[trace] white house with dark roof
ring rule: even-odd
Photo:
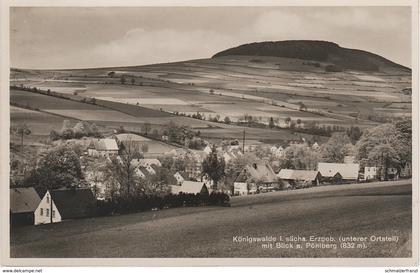
[[[67,219],[90,217],[94,215],[96,207],[96,200],[91,190],[90,189],[75,188],[71,189],[59,189],[51,191],[47,191],[35,211],[35,225],[60,222]]]
[[[115,139],[109,138],[105,138],[107,139],[96,139],[92,140],[88,148],[88,155],[94,157],[102,157],[118,155],[119,149],[119,148]]]
[[[38,194],[33,187],[27,188],[14,188],[10,189],[10,207],[11,225],[33,225],[35,222],[35,212],[37,207],[41,201],[41,199]]]

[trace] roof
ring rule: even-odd
[[[157,159],[153,158],[144,158],[140,159],[133,159],[131,162],[131,164],[138,166],[145,167],[155,165],[160,167],[161,166],[161,162]]]
[[[99,151],[112,151],[119,150],[118,146],[115,140],[116,139],[112,139],[106,138],[108,139],[94,139],[89,146],[89,148],[93,148]]]
[[[318,163],[318,170],[321,174],[322,176],[327,177],[333,177],[336,173],[340,173],[343,179],[357,179],[358,177],[359,165],[358,163]]]
[[[124,142],[128,141],[141,142],[151,141],[151,140],[142,136],[140,136],[135,134],[127,133],[123,133],[121,134],[115,135],[115,136],[119,141]]]
[[[278,178],[288,180],[313,181],[314,181],[319,173],[318,171],[306,170],[301,170],[285,169],[281,169],[279,173],[277,175]]]
[[[33,187],[29,187],[31,188],[14,188],[10,189],[10,211],[13,213],[20,213],[31,212],[35,211],[39,204],[41,200],[38,194]]]
[[[254,163],[246,166],[235,180],[235,182],[246,182],[247,178],[245,178],[249,175],[251,179],[258,180],[260,180],[264,182],[272,182],[276,181],[276,176],[274,172],[270,166],[268,164],[264,163]]]
[[[193,193],[191,194],[201,193],[203,189],[203,187],[205,187],[205,191],[209,192],[208,191],[207,187],[204,182],[187,181],[183,181],[181,186],[176,186],[172,185],[171,187],[172,189],[172,193],[176,194],[180,192],[187,193]]]
[[[63,219],[88,217],[92,215],[96,207],[96,201],[91,190],[87,189],[75,188],[77,189],[63,189],[55,190],[51,191],[52,200],[53,200],[60,214]]]

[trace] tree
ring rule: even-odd
[[[273,117],[270,117],[269,122],[269,128],[271,129],[275,127],[274,121]]]
[[[292,144],[284,150],[284,156],[280,160],[280,167],[288,169],[301,169],[314,170],[317,166],[320,159],[320,156],[318,152],[308,148],[308,146],[303,144]]]
[[[131,162],[134,160],[142,157],[139,146],[131,140],[129,140],[124,142],[124,146],[120,155],[112,157],[107,167],[106,178],[113,181],[112,183],[118,187],[119,191],[119,195],[124,198],[131,198],[135,192],[136,184],[139,179],[135,173],[136,166]]]
[[[146,137],[148,134],[148,132],[151,128],[151,124],[147,122],[145,124],[144,122],[142,129],[145,133]]]
[[[61,136],[60,135],[57,131],[53,130],[51,130],[50,133],[49,138],[53,141],[60,139]]]
[[[116,73],[114,71],[110,71],[108,74],[108,76],[112,78],[113,77],[114,77]]]
[[[59,146],[48,151],[45,156],[41,157],[38,168],[33,171],[30,176],[26,179],[25,184],[29,186],[33,186],[42,191],[57,189],[62,187],[66,187],[78,184],[82,177],[81,164],[78,156],[71,147],[65,146]]]
[[[141,146],[141,150],[143,153],[147,153],[149,151],[149,147],[148,144],[142,144]]]
[[[135,78],[131,78],[131,84],[134,85],[135,83]]]
[[[231,122],[230,118],[227,116],[224,118],[224,122],[227,124],[230,124]]]
[[[353,148],[350,138],[349,138],[346,133],[339,132],[341,133],[333,133],[329,140],[321,146],[321,156],[324,162],[339,163],[344,163],[344,157],[350,154]]]
[[[388,178],[387,169],[393,167],[397,168],[398,172],[399,173],[406,162],[411,161],[411,147],[408,143],[410,126],[407,127],[402,124],[384,124],[365,130],[359,141],[356,143],[357,159],[364,165],[379,167],[381,173],[386,181]],[[404,131],[409,134],[405,136]],[[406,130],[401,128],[406,128]]]
[[[125,76],[122,76],[120,79],[121,84],[125,84],[126,82],[126,80]]]
[[[24,142],[24,138],[25,134],[27,136],[31,134],[31,131],[25,123],[12,127],[11,128],[11,132],[21,137],[21,152],[23,156]]]
[[[213,189],[217,191],[217,184],[221,178],[225,175],[224,170],[225,172],[225,162],[223,158],[219,158],[217,152],[216,147],[213,145],[210,153],[204,160],[202,164],[202,175],[207,174],[213,181]]]
[[[286,125],[289,126],[290,126],[291,118],[290,117],[286,117],[285,120]]]

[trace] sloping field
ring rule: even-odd
[[[315,65],[305,60],[278,57],[256,56],[226,56],[217,58],[194,60],[182,62],[132,67],[107,68],[72,70],[29,71],[26,78],[31,85],[50,86],[51,90],[68,94],[71,89],[79,88],[77,99],[96,97],[98,103],[108,109],[91,108],[91,105],[68,105],[73,103],[56,104],[51,100],[43,102],[34,101],[30,102],[55,113],[73,117],[113,123],[120,122],[129,125],[144,122],[160,125],[166,124],[171,120],[196,128],[204,128],[203,132],[208,133],[214,136],[226,129],[226,135],[240,136],[242,129],[238,127],[227,127],[223,124],[170,115],[178,113],[191,115],[199,113],[207,119],[218,116],[221,121],[227,116],[232,121],[239,121],[250,115],[257,122],[268,124],[268,120],[272,117],[278,125],[283,126],[288,118],[295,122],[299,119],[302,123],[315,122],[320,125],[333,125],[366,127],[378,124],[378,117],[383,119],[411,116],[411,96],[401,90],[411,87],[411,76],[408,70],[395,67],[374,72],[350,70],[342,72],[325,72],[325,67],[328,63],[319,62]],[[12,75],[16,82],[25,84],[25,73],[20,70]],[[12,94],[11,101],[16,100],[19,95],[19,101],[28,102],[26,95]],[[73,113],[71,109],[78,109],[80,113]],[[108,76],[108,72],[114,72],[114,76]],[[126,84],[120,83],[124,76]],[[272,131],[263,131],[271,136]],[[39,83],[33,83],[38,78]]]
[[[330,186],[292,191],[287,191],[231,198],[232,207],[191,207],[160,210],[119,216],[91,218],[46,225],[22,227],[11,231],[11,257],[42,258],[97,258],[114,257],[125,258],[158,257],[172,258],[179,257],[247,257],[251,258],[262,257],[280,258],[285,257],[349,257],[412,257],[411,219],[411,181],[397,181],[392,182]],[[235,237],[260,237],[275,236],[279,242],[280,235],[284,239],[289,236],[310,238],[310,236],[329,238],[331,236],[336,242],[338,248],[314,248],[301,241],[302,248],[264,248],[261,242],[235,241]],[[364,248],[341,248],[338,236],[365,237],[369,238]],[[398,236],[399,240],[382,242],[369,240],[371,236]]]

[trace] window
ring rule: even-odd
[[[52,210],[52,218],[55,218],[55,210]]]
[[[46,202],[49,203],[49,196],[46,197]]]
[[[41,208],[40,210],[40,214],[42,217],[43,213],[43,208]]]
[[[46,209],[46,217],[49,217],[49,209]]]

